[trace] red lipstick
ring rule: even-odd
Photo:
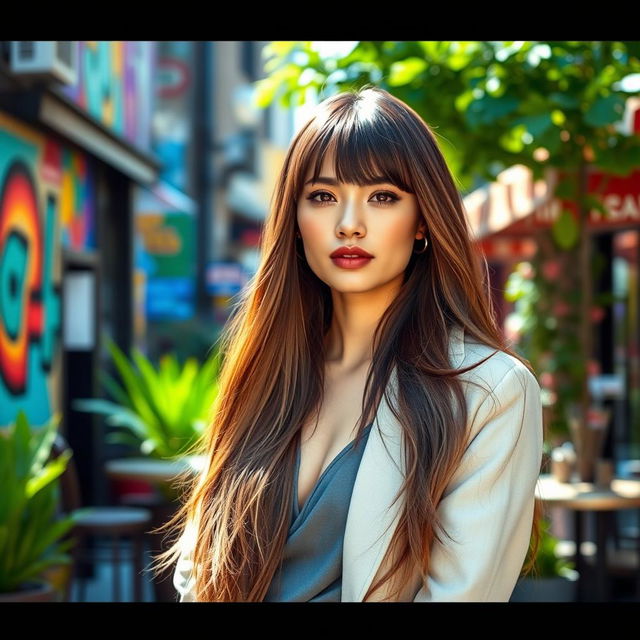
[[[369,261],[375,257],[360,247],[350,247],[342,246],[332,252],[330,256],[336,265],[342,268],[351,269],[359,268],[369,263]]]

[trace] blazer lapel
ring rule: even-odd
[[[383,395],[377,410],[374,425],[369,434],[355,481],[352,494],[345,528],[343,552],[342,601],[361,602],[381,563],[401,514],[402,496],[392,505],[393,498],[398,492],[404,477],[404,459],[402,453],[402,429]],[[464,358],[464,329],[457,324],[450,330],[449,349],[449,359],[452,367],[459,367]],[[397,375],[394,367],[389,380],[389,396],[395,401],[397,390]]]

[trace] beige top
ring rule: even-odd
[[[449,357],[452,367],[465,367],[491,356],[476,368],[460,375],[467,407],[469,444],[438,505],[438,510],[450,538],[445,536],[441,544],[433,544],[429,579],[423,583],[417,569],[400,601],[419,602],[508,602],[518,579],[529,548],[535,501],[535,490],[540,473],[543,449],[543,430],[541,390],[536,378],[521,362],[511,355],[466,338],[464,328],[456,324],[450,332]],[[402,483],[406,477],[403,430],[396,416],[399,378],[394,367],[375,416],[375,426],[370,431],[355,480],[346,520],[343,547],[341,602],[362,602],[368,588],[389,566],[384,557],[399,522],[403,507]],[[182,553],[176,567],[174,583],[182,601],[195,601],[191,568],[193,536],[185,535]],[[381,600],[389,594],[383,586],[371,600]]]

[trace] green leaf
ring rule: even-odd
[[[560,198],[558,199],[573,200],[577,195],[577,181],[570,179],[563,179],[556,185],[555,192],[555,197]]]
[[[15,469],[18,477],[25,477],[31,465],[29,440],[30,442],[31,433],[26,414],[23,410],[19,410],[14,430],[15,456]]]
[[[523,124],[528,132],[535,138],[539,137],[552,127],[554,126],[550,113],[544,113],[542,114],[534,115],[518,118],[514,121],[519,124]]]
[[[81,411],[94,412],[107,416],[106,422],[111,425],[125,426],[132,430],[137,436],[143,436],[146,432],[146,425],[135,412],[127,408],[106,400],[100,399],[78,399],[72,403],[75,410]]]
[[[506,95],[496,98],[486,94],[470,103],[465,115],[468,123],[474,129],[482,126],[494,124],[499,120],[512,113],[517,110],[520,100],[510,95]]]
[[[524,148],[523,137],[526,131],[526,128],[524,124],[518,124],[500,136],[499,141],[501,147],[510,152],[515,154],[521,152]]]
[[[64,536],[71,531],[74,525],[74,519],[70,516],[68,516],[56,521],[48,526],[48,528],[44,531],[42,533],[38,540],[38,545],[35,547],[38,554],[43,553],[58,541]]]
[[[107,344],[115,364],[124,383],[127,392],[132,403],[132,407],[145,422],[152,422],[154,418],[149,406],[149,398],[146,387],[124,354],[113,341],[109,341]]]
[[[577,242],[579,235],[579,227],[571,211],[564,209],[552,225],[552,231],[553,239],[560,248],[567,250],[573,247]]]
[[[51,565],[71,561],[62,551],[69,545],[61,543],[61,538],[73,527],[73,520],[65,517],[59,518],[56,513],[60,503],[61,492],[59,478],[72,454],[70,450],[65,451],[55,458],[51,457],[51,447],[57,434],[60,414],[56,413],[41,427],[32,428],[24,411],[19,411],[15,421],[6,431],[6,437],[0,437],[0,540],[0,592],[14,589],[26,580],[39,578],[43,570]]]
[[[505,299],[511,302],[514,302],[521,298],[523,294],[523,279],[520,273],[513,271],[508,277],[506,282],[504,294]]]
[[[72,455],[71,449],[67,449],[61,453],[58,457],[50,462],[38,473],[29,479],[27,483],[26,490],[27,498],[31,498],[39,491],[61,475],[65,471],[68,461]]]
[[[139,438],[135,437],[129,432],[117,431],[106,433],[105,437],[105,441],[109,444],[121,444],[133,447],[134,449],[138,449],[140,447],[141,441]]]
[[[607,96],[598,98],[585,113],[584,120],[587,125],[595,127],[604,126],[621,120],[624,114],[626,97],[616,94],[612,94]]]
[[[34,473],[45,465],[50,455],[51,449],[56,437],[61,417],[61,413],[57,412],[52,415],[48,423],[41,428],[32,431],[31,449],[32,451],[31,472]]]
[[[427,67],[427,63],[425,59],[417,57],[410,57],[403,60],[395,62],[390,66],[388,81],[389,86],[393,87],[408,84],[412,82],[425,71]]]
[[[126,406],[132,409],[130,400],[127,394],[119,383],[105,371],[100,371],[100,382],[114,401],[123,406]]]
[[[269,106],[273,102],[277,88],[279,85],[276,78],[269,77],[259,80],[255,84],[254,97],[255,105],[263,109]]]
[[[608,210],[603,203],[600,197],[595,194],[586,194],[584,197],[585,206],[587,206],[589,210],[595,210],[599,212],[602,219],[608,219],[610,216]]]
[[[560,106],[563,110],[575,109],[579,109],[580,101],[578,96],[565,92],[558,92],[554,91],[549,94],[549,101],[553,104]]]
[[[625,138],[617,138],[620,142],[621,148],[617,146],[604,149],[598,149],[597,158],[597,167],[612,174],[620,176],[628,176],[640,166],[640,138],[637,136],[629,136]]]

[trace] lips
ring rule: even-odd
[[[369,259],[374,257],[373,256],[360,247],[340,247],[331,253],[330,257],[333,259],[338,258],[365,258]]]
[[[337,249],[331,254],[331,258],[335,265],[340,268],[349,270],[358,269],[370,263],[373,258],[373,256],[360,247],[344,247],[344,246]]]
[[[372,258],[360,257],[352,258],[340,257],[332,258],[333,263],[337,266],[344,269],[357,269],[364,266],[368,264],[372,261]]]

